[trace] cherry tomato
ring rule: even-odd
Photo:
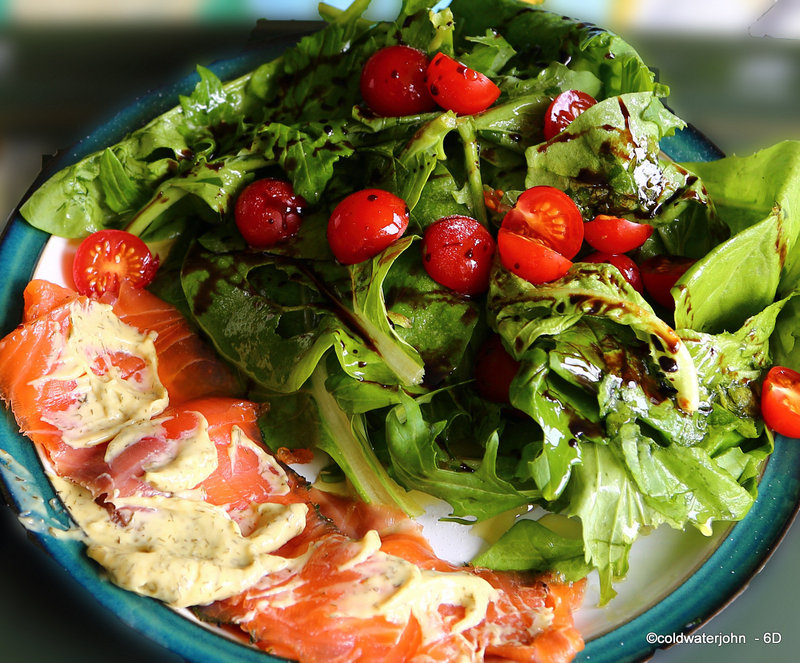
[[[572,265],[571,261],[539,240],[512,232],[504,228],[499,228],[497,240],[497,246],[502,265],[508,270],[534,284],[546,283],[557,279],[565,275]]]
[[[499,335],[495,334],[485,340],[477,352],[474,369],[475,387],[479,394],[487,400],[498,403],[508,403],[510,384],[517,373],[520,365],[506,350]]]
[[[565,129],[575,118],[597,102],[592,96],[578,90],[567,90],[554,98],[545,113],[544,126],[544,139],[549,140]]]
[[[426,71],[426,83],[431,95],[437,104],[447,110],[451,110],[460,115],[476,114],[485,110],[494,103],[500,94],[500,89],[486,76],[470,68],[441,52],[434,56]]]
[[[428,274],[437,282],[461,294],[470,295],[481,293],[488,289],[490,272],[495,246],[494,240],[486,228],[473,218],[457,215],[441,218],[426,229],[422,244],[423,264]]]
[[[789,368],[774,365],[768,372],[762,385],[761,402],[761,412],[766,425],[776,433],[794,438],[800,438],[800,373]]]
[[[616,267],[632,287],[642,294],[644,292],[641,274],[639,268],[633,260],[626,255],[618,254],[611,254],[597,251],[582,258],[582,262],[599,263],[608,263]]]
[[[296,234],[300,227],[304,210],[308,203],[300,196],[296,194],[288,181],[274,178],[264,178],[250,183],[238,196],[234,210],[234,217],[237,227],[244,238],[251,247],[261,249],[270,247]]]
[[[362,70],[360,81],[360,88],[363,99],[373,112],[381,116],[391,117],[417,114],[434,110],[436,105],[425,82],[425,74],[430,60],[424,52],[404,45],[396,45],[383,48],[373,54],[367,61]]]
[[[506,214],[502,222],[502,227],[513,233],[539,241],[567,258],[573,258],[581,248],[584,235],[584,223],[581,213],[571,198],[558,189],[548,186],[535,186],[523,192],[519,197],[513,208]]]
[[[158,258],[153,256],[144,242],[137,236],[122,230],[109,229],[95,232],[83,240],[76,251],[73,263],[73,279],[79,293],[87,296],[98,297],[106,293],[117,294],[123,281],[127,281],[136,288],[144,288],[154,279],[158,266]]]
[[[683,257],[674,257],[659,255],[646,260],[639,265],[645,290],[657,303],[666,308],[671,310],[675,308],[675,302],[670,291],[680,277],[694,264],[695,260]]]
[[[645,223],[639,223],[608,215],[598,215],[591,221],[584,224],[584,237],[587,243],[595,249],[604,253],[617,254],[626,253],[640,247],[651,235],[654,227]]]
[[[376,189],[365,189],[349,195],[338,204],[329,218],[327,237],[334,255],[338,261],[344,264],[354,264],[372,258],[390,245],[405,232],[409,221],[409,209],[404,200],[387,191]]]

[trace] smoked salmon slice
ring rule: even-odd
[[[227,365],[220,361],[198,335],[194,332],[178,310],[147,291],[123,284],[117,297],[108,296],[102,300],[110,303],[122,321],[144,331],[151,331],[157,334],[155,345],[158,357],[159,375],[170,396],[172,405],[209,396],[228,396],[239,394],[242,390],[240,382]]]
[[[582,599],[583,584],[454,565],[437,557],[418,524],[396,509],[321,492],[263,447],[257,422],[267,406],[238,398],[238,378],[210,352],[177,311],[146,291],[123,288],[117,298],[94,301],[44,281],[33,281],[26,290],[24,322],[0,342],[0,397],[10,404],[22,431],[41,449],[55,474],[77,486],[107,522],[100,525],[136,534],[126,548],[88,538],[87,553],[108,568],[112,581],[175,605],[191,605],[201,619],[239,627],[255,646],[273,654],[308,663],[472,661],[517,661],[567,663],[584,645],[571,617]],[[180,533],[189,521],[179,518],[181,509],[198,509],[220,524],[230,523],[241,553],[220,562],[215,556],[220,547],[197,545],[199,559],[179,560],[171,547],[158,568],[191,568],[202,586],[210,572],[232,571],[237,582],[216,582],[210,595],[151,582],[139,572],[136,586],[128,585],[112,563],[122,557],[126,568],[142,562],[153,569],[152,542],[139,546],[143,528],[163,507]],[[213,533],[194,530],[188,534],[193,542]],[[90,329],[102,329],[110,338],[98,341]],[[181,535],[168,533],[172,545]]]
[[[340,663],[355,661],[524,661],[542,663],[568,663],[583,646],[583,640],[572,622],[572,612],[582,600],[583,584],[550,583],[507,573],[500,574],[485,569],[456,567],[438,559],[413,527],[391,537],[391,543],[381,545],[380,552],[391,559],[412,562],[419,570],[432,572],[433,584],[447,581],[449,575],[473,574],[491,588],[493,595],[480,622],[461,631],[457,625],[469,619],[467,606],[450,604],[433,592],[426,594],[431,605],[395,619],[391,609],[364,610],[360,602],[391,603],[396,595],[375,579],[385,567],[375,562],[352,563],[363,555],[364,543],[330,532],[314,541],[311,555],[299,574],[271,574],[243,593],[195,610],[201,618],[238,625],[247,631],[255,644],[273,654],[295,660]]]
[[[110,305],[120,320],[142,331],[156,333],[155,347],[158,358],[159,377],[170,395],[172,405],[209,396],[230,396],[240,393],[242,388],[239,380],[225,363],[221,362],[193,330],[177,309],[143,289],[136,289],[123,282],[118,296],[105,295],[101,301]],[[0,342],[0,393],[10,393],[22,381],[23,373],[34,375],[41,372],[41,361],[25,370],[25,366],[14,366],[19,357],[45,359],[34,352],[49,341],[42,328],[64,319],[67,306],[73,301],[87,299],[67,288],[44,280],[32,280],[23,292],[24,302],[23,324]],[[13,403],[28,402],[28,398],[12,398]]]

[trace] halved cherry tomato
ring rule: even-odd
[[[582,262],[601,263],[608,263],[616,267],[632,287],[642,294],[644,291],[640,269],[632,259],[625,255],[619,254],[611,254],[597,251],[582,258]]]
[[[794,438],[800,438],[800,373],[792,369],[775,365],[768,372],[762,385],[761,402],[761,412],[766,425],[776,433]]]
[[[122,230],[108,229],[95,232],[83,240],[76,251],[73,263],[73,279],[78,293],[92,297],[98,297],[106,293],[117,294],[122,282],[127,281],[136,288],[144,288],[154,279],[158,266],[158,258],[153,256],[144,242],[137,236]]]
[[[288,181],[274,178],[264,178],[250,183],[238,196],[234,210],[234,217],[236,225],[243,237],[251,247],[261,249],[270,247],[296,234],[300,227],[304,210],[308,203],[300,196],[296,194]]]
[[[327,237],[335,258],[343,264],[355,264],[373,257],[389,246],[405,232],[409,221],[409,210],[405,201],[392,193],[379,189],[365,189],[349,195],[338,204],[330,216],[327,231]]]
[[[646,291],[657,303],[666,308],[673,310],[675,306],[675,302],[670,291],[680,277],[694,264],[695,260],[689,258],[658,255],[646,260],[639,265],[643,283]]]
[[[580,211],[570,197],[558,189],[548,186],[535,186],[521,193],[513,208],[505,215],[501,226],[511,232],[528,238],[535,239],[569,259],[573,258],[581,248],[584,235],[584,222]]]
[[[608,215],[598,215],[591,221],[584,223],[584,237],[587,243],[598,251],[613,254],[627,253],[641,246],[651,235],[654,227],[645,223],[639,223]]]
[[[423,52],[405,45],[393,45],[378,50],[367,61],[362,70],[360,81],[361,94],[370,109],[378,115],[389,117],[418,114],[434,110],[436,105],[425,82],[425,75],[429,62],[427,55]]]
[[[534,284],[546,283],[557,279],[565,275],[572,265],[571,261],[555,250],[547,246],[539,240],[521,235],[504,228],[499,229],[497,239],[497,246],[501,262],[504,268]]]
[[[509,403],[509,387],[517,373],[520,365],[506,350],[499,335],[494,334],[483,342],[476,355],[474,370],[475,386],[479,394],[487,400],[498,403]]]
[[[486,76],[440,52],[435,55],[427,69],[425,80],[432,97],[438,105],[447,110],[451,110],[460,115],[476,114],[485,110],[494,103],[500,94],[500,89]]]
[[[490,272],[495,246],[495,242],[488,230],[476,220],[465,216],[456,215],[440,219],[428,227],[424,234],[422,245],[423,264],[428,274],[437,282],[461,294],[470,295],[481,293],[488,289]]]
[[[545,113],[544,124],[544,139],[549,140],[565,129],[575,118],[597,102],[591,95],[578,90],[567,90],[554,98]]]

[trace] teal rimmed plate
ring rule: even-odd
[[[631,568],[640,574],[626,582],[619,601],[602,610],[586,605],[577,618],[587,637],[587,647],[575,660],[596,663],[626,663],[646,659],[659,644],[648,642],[647,633],[664,634],[687,632],[697,628],[735,597],[766,561],[794,517],[800,497],[800,447],[796,442],[779,437],[762,479],[759,498],[745,520],[706,539],[692,533],[657,532],[636,544]],[[12,416],[6,411],[0,419],[0,472],[9,504],[14,508],[39,544],[106,610],[120,617],[128,625],[189,661],[201,663],[231,660],[259,663],[279,660],[193,620],[186,612],[176,612],[158,602],[121,590],[105,580],[98,566],[85,556],[83,543],[63,534],[71,529],[69,517],[56,496],[32,446],[20,435]],[[17,212],[12,215],[0,241],[0,334],[4,335],[16,326],[21,316],[23,290],[36,267],[49,236],[27,225]],[[198,80],[193,76],[135,102],[72,148],[52,161],[32,188],[53,172],[115,141],[154,116],[177,104],[178,95],[188,93]],[[664,152],[680,161],[707,160],[721,157],[719,150],[694,129],[688,128],[663,143]],[[278,55],[289,42],[285,40],[210,67],[223,79],[233,78]],[[669,573],[663,573],[665,563],[669,565]],[[660,583],[652,581],[658,572]]]

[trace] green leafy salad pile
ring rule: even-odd
[[[451,504],[453,518],[469,522],[539,506],[580,523],[578,539],[557,534],[533,519],[521,519],[476,562],[497,568],[554,569],[572,580],[598,570],[603,602],[614,596],[613,582],[626,575],[629,551],[636,537],[662,524],[710,532],[711,523],[744,518],[755,498],[760,469],[774,443],[759,414],[760,381],[771,364],[800,365],[795,329],[800,329],[800,308],[793,296],[800,280],[800,146],[789,141],[747,157],[679,164],[660,150],[685,124],[661,102],[668,92],[629,45],[614,34],[510,0],[456,0],[437,10],[427,0],[405,0],[396,22],[364,20],[368,0],[358,0],[346,11],[321,6],[325,27],[249,73],[225,84],[203,67],[194,93],[121,141],[57,173],[29,198],[21,212],[31,224],[57,236],[80,237],[104,228],[127,228],[149,242],[172,241],[152,290],[181,309],[243,377],[248,397],[270,403],[261,423],[268,445],[320,448],[334,461],[325,476],[345,476],[364,499],[397,504],[413,515],[419,511],[410,489],[422,490]],[[602,213],[650,223],[656,230],[634,256],[638,260],[660,254],[697,259],[675,288],[675,312],[663,310],[635,291],[612,265],[576,261],[565,277],[534,286],[494,263],[489,292],[479,297],[463,297],[434,282],[423,269],[419,238],[426,227],[445,215],[471,215],[495,231],[502,219],[485,206],[484,191],[500,191],[509,206],[527,186],[552,184],[574,198],[586,220]],[[502,95],[487,111],[470,117],[443,111],[403,117],[377,117],[363,106],[358,75],[370,54],[396,42],[451,55],[497,82]],[[375,258],[349,267],[335,262],[325,236],[330,211],[346,194],[368,187],[387,189],[407,201],[411,218],[408,232]],[[285,177],[310,205],[297,236],[265,252],[248,248],[232,222],[232,204],[246,183],[263,176]],[[521,366],[511,385],[511,407],[483,400],[475,389],[472,370],[477,347],[494,332]],[[545,142],[542,132],[544,111],[558,92],[579,88],[599,101],[576,119],[564,134]]]

